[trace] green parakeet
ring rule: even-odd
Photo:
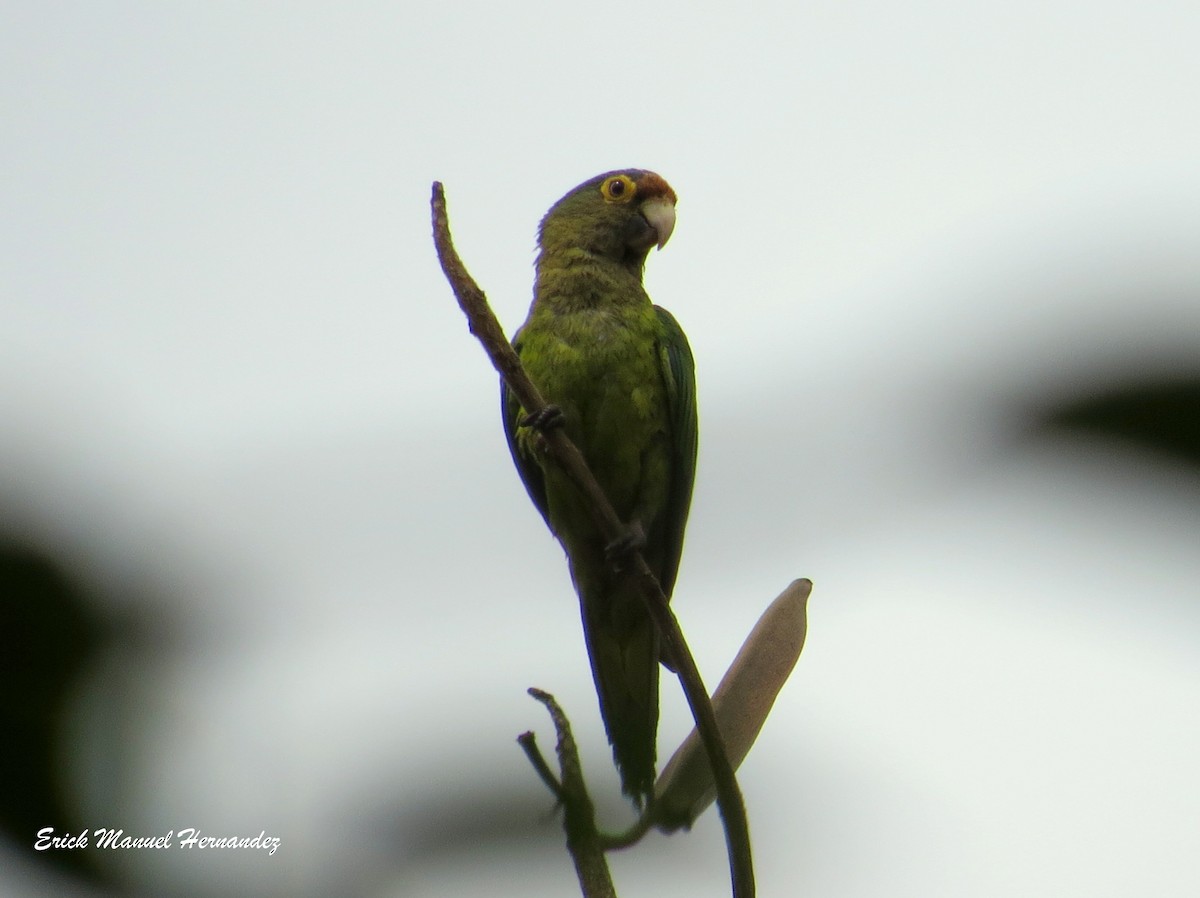
[[[643,264],[651,247],[663,247],[674,229],[676,194],[662,177],[646,170],[609,171],[580,185],[555,203],[540,223],[534,297],[528,317],[512,341],[525,368],[548,402],[561,410],[561,424],[580,451],[669,598],[676,578],[695,473],[697,426],[693,357],[683,331],[668,312],[652,304],[642,285]],[[615,571],[605,542],[574,486],[545,455],[543,438],[502,383],[502,414],[511,453],[529,494],[568,556],[602,715],[625,791],[639,804],[652,793],[655,774],[660,648],[658,634],[630,573]]]

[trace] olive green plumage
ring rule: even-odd
[[[526,370],[547,401],[561,408],[567,435],[578,445],[621,520],[644,531],[643,555],[669,598],[676,578],[695,469],[697,428],[693,360],[685,335],[670,314],[652,304],[642,286],[642,268],[650,247],[664,245],[673,228],[675,194],[663,179],[650,171],[626,170],[595,177],[571,191],[552,207],[541,223],[534,298],[528,318],[513,340]],[[587,646],[605,724],[626,793],[641,803],[654,789],[660,640],[640,594],[627,573],[616,573],[605,555],[606,544],[572,484],[544,455],[537,432],[520,424],[525,412],[502,384],[504,426],[516,466],[533,501],[566,551],[579,599]]]

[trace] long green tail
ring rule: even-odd
[[[577,578],[585,636],[602,715],[622,781],[622,789],[640,805],[652,794],[655,779],[656,737],[659,712],[659,637],[640,594],[629,578],[602,577],[598,583],[584,585]]]

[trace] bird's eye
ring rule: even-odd
[[[636,191],[636,186],[631,178],[626,175],[617,175],[604,181],[601,187],[602,194],[607,201],[620,203],[627,202],[632,199]]]

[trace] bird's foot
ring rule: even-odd
[[[541,433],[545,433],[552,429],[564,426],[565,420],[562,410],[557,404],[547,404],[537,412],[526,415],[519,423],[520,426],[529,427]]]
[[[644,547],[646,543],[646,535],[639,521],[632,521],[622,535],[608,544],[605,548],[605,559],[618,570],[622,570],[630,554]]]

